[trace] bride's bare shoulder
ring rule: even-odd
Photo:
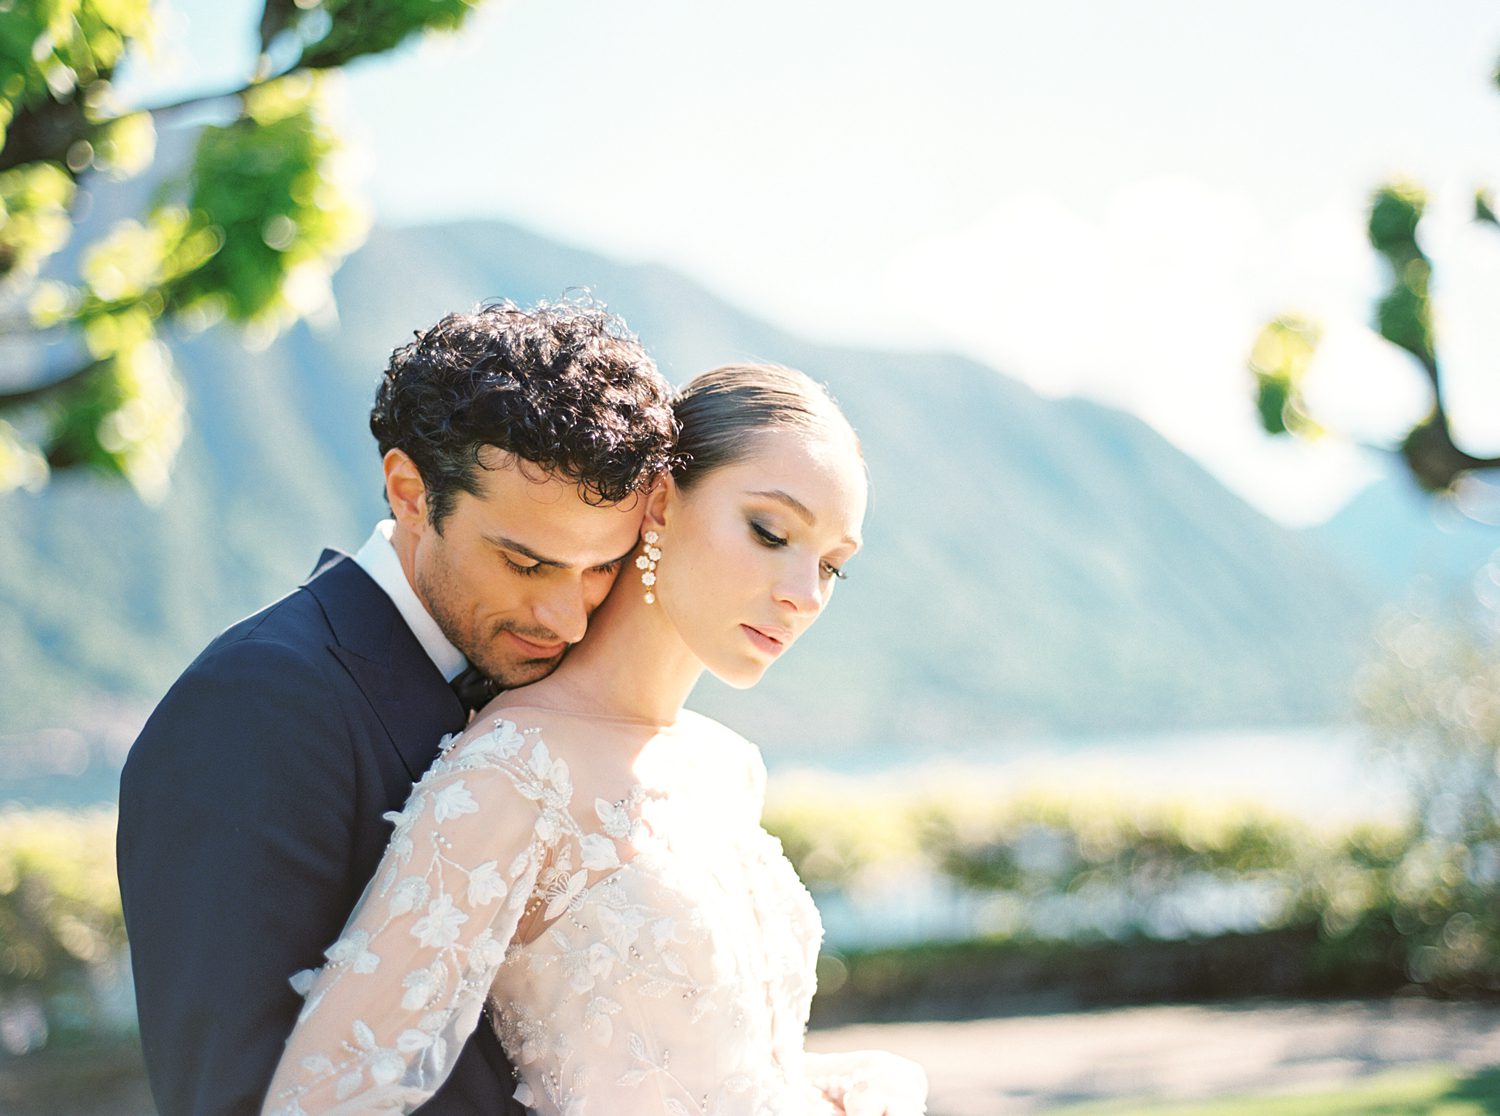
[[[711,743],[715,743],[725,747],[743,749],[755,746],[736,730],[709,716],[689,709],[682,709],[677,722],[677,730],[683,734],[690,734]]]
[[[733,770],[747,772],[752,784],[763,785],[765,777],[765,766],[759,747],[736,730],[710,717],[685,709],[679,719],[679,730],[690,734],[705,746],[716,750],[723,758],[727,767]]]

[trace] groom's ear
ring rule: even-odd
[[[427,501],[425,485],[414,461],[401,449],[390,449],[383,458],[387,498],[393,514],[398,523],[409,528],[419,528],[427,520]]]
[[[663,531],[669,517],[669,506],[676,496],[675,482],[669,473],[662,473],[655,481],[645,497],[645,512],[643,517],[642,532],[648,530]]]

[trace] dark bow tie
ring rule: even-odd
[[[488,703],[498,693],[498,687],[475,666],[471,665],[450,682],[451,687],[466,711],[473,713]]]

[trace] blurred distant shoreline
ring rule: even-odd
[[[1358,820],[1393,821],[1407,809],[1408,797],[1403,781],[1365,729],[1355,724],[1317,726],[1202,730],[1077,737],[1045,737],[959,743],[949,748],[914,751],[898,742],[884,742],[833,756],[780,754],[766,757],[773,780],[799,782],[822,779],[885,782],[906,787],[929,784],[935,789],[956,783],[1008,796],[1028,790],[1104,791],[1136,800],[1157,801],[1185,798],[1256,804],[1313,823],[1343,824]]]
[[[798,786],[817,781],[929,788],[936,792],[954,784],[1007,797],[1030,790],[1104,791],[1135,800],[1160,801],[1185,798],[1254,804],[1313,824],[1395,820],[1408,805],[1402,782],[1361,727],[1332,725],[1059,737],[1045,736],[963,741],[939,748],[891,738],[855,747],[821,750],[815,744],[766,750],[772,784]],[[119,769],[151,708],[140,703],[105,701],[89,707],[72,727],[0,735],[0,808],[79,808],[116,802]],[[735,726],[753,738],[753,725]]]

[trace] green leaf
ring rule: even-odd
[[[368,224],[339,176],[339,144],[317,117],[318,83],[308,76],[270,83],[247,97],[247,117],[227,126],[204,129],[191,175],[190,231],[206,247],[211,237],[215,248],[205,260],[169,285],[168,306],[179,312],[209,306],[233,320],[273,331],[316,309],[331,296],[327,279],[335,265],[362,240]]]
[[[101,332],[109,337],[108,356],[92,365],[91,372],[59,399],[48,436],[47,460],[54,468],[79,467],[127,479],[145,499],[154,502],[165,496],[170,476],[170,469],[185,432],[184,394],[172,373],[169,350],[150,332],[150,319],[136,311],[108,317],[114,328]]]
[[[73,201],[75,187],[71,177],[64,168],[54,163],[44,162],[24,165],[0,174],[0,278],[28,279],[34,276],[44,261],[68,242],[72,229],[69,207]]]
[[[428,30],[456,30],[475,7],[475,0],[325,0],[319,7],[329,18],[326,34],[305,47],[298,65],[315,68],[329,68],[343,65],[359,57],[391,50],[413,36]]]
[[[103,126],[96,132],[93,142],[95,152],[94,165],[116,179],[130,178],[144,170],[154,159],[156,147],[156,131],[150,113],[138,112],[117,119]]]
[[[1487,223],[1493,225],[1500,225],[1500,221],[1497,217],[1494,209],[1491,195],[1489,191],[1481,188],[1475,192],[1474,221],[1481,223]]]
[[[1376,309],[1376,323],[1381,336],[1415,356],[1425,364],[1429,365],[1436,360],[1431,325],[1431,308],[1426,292],[1426,278],[1425,274],[1416,281],[1399,280],[1379,302]]]
[[[1375,249],[1390,258],[1393,254],[1404,258],[1414,252],[1420,254],[1416,241],[1416,231],[1425,208],[1426,198],[1425,192],[1413,183],[1395,182],[1381,187],[1376,193],[1372,202],[1368,230],[1370,240]]]
[[[1302,387],[1321,338],[1321,331],[1316,323],[1295,315],[1282,315],[1266,325],[1253,344],[1248,364],[1255,381],[1257,410],[1263,427],[1270,434],[1294,433],[1314,438],[1323,433],[1323,428],[1308,413],[1303,400]]]
[[[1372,203],[1369,224],[1369,240],[1390,266],[1391,286],[1376,306],[1375,324],[1383,337],[1416,357],[1430,370],[1436,361],[1428,294],[1432,265],[1418,243],[1417,232],[1426,204],[1425,193],[1411,183],[1395,182],[1378,189]]]
[[[49,99],[60,102],[71,100],[75,92],[109,76],[129,45],[149,43],[155,24],[149,0],[35,0],[7,4],[0,20],[0,96],[15,110]]]

